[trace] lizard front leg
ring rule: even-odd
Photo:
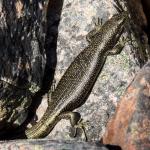
[[[86,39],[88,43],[91,43],[94,36],[98,33],[102,26],[102,19],[98,18],[97,17],[97,21],[94,22],[95,26],[95,28],[89,32],[86,36]]]

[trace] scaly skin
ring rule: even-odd
[[[49,134],[58,122],[63,118],[70,119],[72,126],[78,125],[80,121],[80,115],[76,112],[71,112],[75,109],[83,105],[86,101],[102,69],[108,55],[115,55],[121,52],[122,47],[120,50],[116,49],[113,49],[117,43],[119,39],[122,34],[124,27],[124,25],[127,19],[127,13],[123,12],[122,14],[115,15],[110,19],[100,28],[100,25],[96,25],[95,29],[90,32],[87,36],[88,41],[90,45],[84,49],[75,59],[68,68],[58,84],[55,90],[51,96],[51,101],[45,113],[40,121],[35,125],[29,129],[26,130],[26,134],[27,138],[39,138],[44,137]]]

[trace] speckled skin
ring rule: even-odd
[[[102,26],[98,24],[96,25],[95,29],[90,32],[87,36],[88,41],[90,45],[84,49],[75,59],[68,68],[58,84],[55,90],[51,96],[51,101],[44,115],[40,121],[35,125],[29,129],[26,130],[26,134],[27,138],[39,138],[44,137],[50,133],[57,123],[57,122],[63,118],[70,119],[72,126],[77,125],[80,120],[80,114],[72,111],[77,108],[83,105],[86,101],[102,69],[108,55],[115,55],[120,53],[122,49],[114,49],[123,31],[124,27],[127,17],[127,13],[123,12],[122,14],[115,15],[110,19]]]

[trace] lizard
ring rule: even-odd
[[[58,122],[62,119],[69,119],[72,126],[75,127],[79,127],[84,128],[81,124],[81,115],[77,112],[73,112],[76,108],[81,107],[86,101],[90,94],[97,79],[101,72],[106,60],[107,56],[111,55],[115,55],[119,54],[122,50],[125,44],[119,44],[119,40],[124,30],[125,25],[127,21],[128,15],[125,11],[120,14],[116,14],[102,25],[99,23],[95,24],[95,28],[87,34],[86,38],[89,44],[86,48],[79,53],[79,54],[70,65],[60,80],[51,96],[51,100],[48,105],[46,111],[40,121],[38,122],[30,128],[27,128],[25,132],[26,137],[30,139],[35,138],[41,138],[47,136],[53,129]]]

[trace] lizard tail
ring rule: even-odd
[[[49,110],[47,109],[45,113],[39,122],[34,125],[30,128],[26,129],[25,133],[27,138],[29,139],[33,139],[42,138],[46,136],[52,131],[55,126],[60,120],[57,116],[59,116],[55,113],[56,114],[52,113],[50,114]]]

